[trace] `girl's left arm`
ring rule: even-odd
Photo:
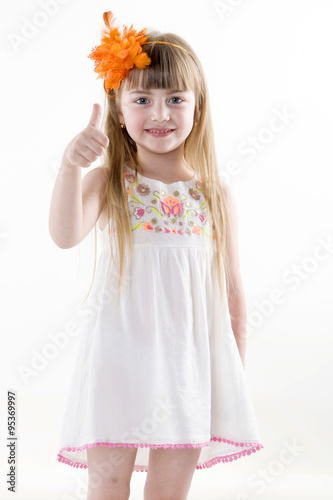
[[[228,299],[228,303],[231,319],[232,328],[237,344],[242,363],[245,370],[246,335],[247,312],[246,307],[246,299],[241,276],[238,243],[238,213],[236,199],[230,185],[223,184],[223,188],[228,214],[231,232],[227,226],[227,252],[230,265],[231,291]]]

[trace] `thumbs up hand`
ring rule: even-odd
[[[97,103],[95,103],[87,126],[79,134],[75,136],[65,149],[63,157],[63,162],[70,166],[78,166],[86,168],[90,166],[98,157],[102,155],[109,142],[109,138],[99,129],[102,113],[102,107]]]

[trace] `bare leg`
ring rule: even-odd
[[[130,495],[130,482],[137,452],[137,448],[97,446],[87,449],[88,475],[88,493],[87,500],[128,500]]]
[[[195,469],[201,452],[201,448],[179,448],[175,449],[169,448],[166,449],[162,448],[155,449],[151,448],[149,454],[148,472],[144,489],[144,500],[186,500],[190,487]]]

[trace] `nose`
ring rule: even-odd
[[[170,117],[169,112],[167,106],[164,101],[160,101],[162,102],[155,102],[151,114],[151,120],[154,121],[162,122],[170,120]]]

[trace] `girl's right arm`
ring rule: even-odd
[[[100,204],[106,180],[105,169],[101,167],[91,170],[82,180],[81,167],[87,168],[102,154],[109,143],[108,137],[98,128],[101,119],[102,109],[100,105],[96,103],[94,107],[87,127],[82,131],[69,143],[64,152],[59,172],[55,184],[50,205],[49,224],[49,230],[52,240],[61,248],[70,248],[80,243],[90,231],[96,222],[101,208]]]

